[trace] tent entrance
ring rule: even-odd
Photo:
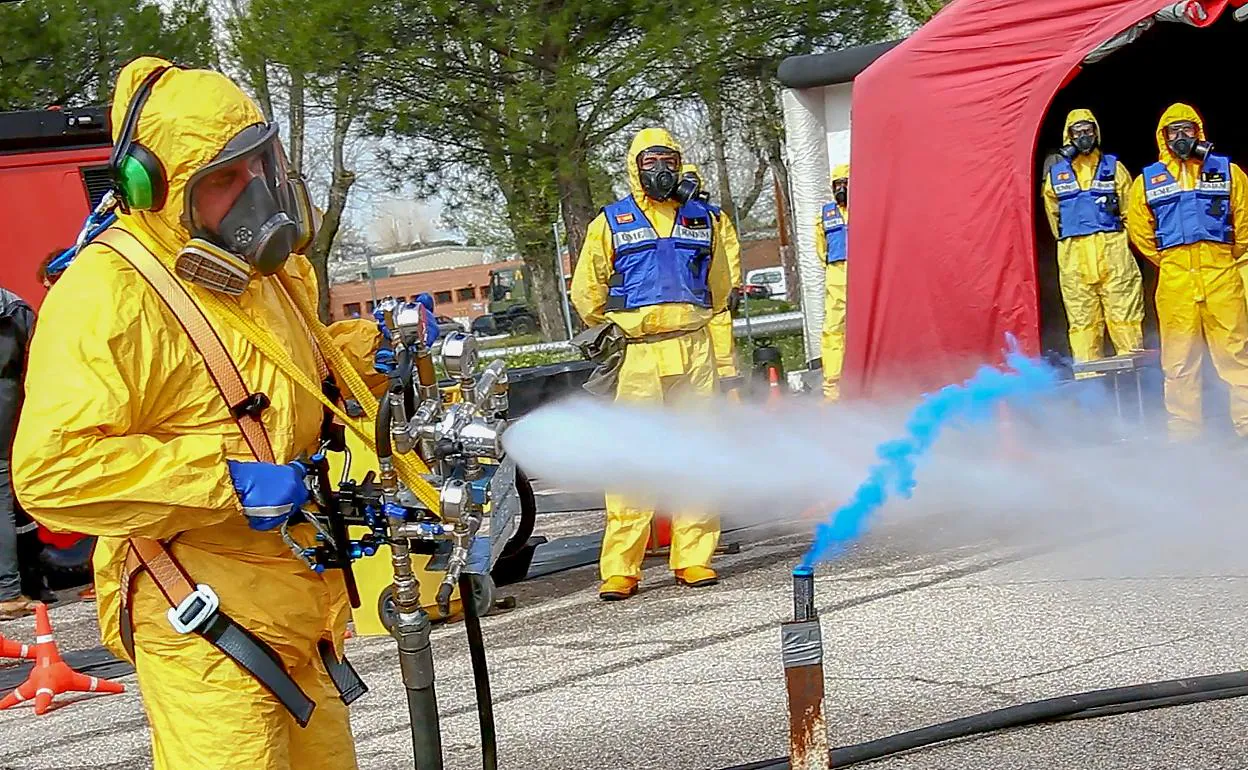
[[[1235,22],[1228,11],[1210,27],[1198,28],[1179,23],[1156,23],[1134,42],[1094,64],[1088,64],[1055,96],[1038,135],[1035,171],[1037,245],[1042,349],[1068,356],[1067,326],[1057,278],[1056,249],[1039,197],[1044,162],[1062,143],[1062,129],[1069,110],[1077,108],[1092,109],[1101,127],[1104,149],[1117,155],[1134,177],[1158,156],[1154,132],[1162,112],[1175,101],[1189,103],[1203,116],[1209,138],[1218,153],[1225,154],[1242,167],[1248,167],[1248,97],[1243,96],[1246,84],[1239,77],[1248,48],[1248,23]],[[1151,348],[1158,345],[1156,314],[1153,299],[1156,283],[1156,268],[1140,259],[1145,283],[1145,341]]]
[[[1179,23],[1156,23],[1134,42],[1095,63],[1087,64],[1054,98],[1038,135],[1034,174],[1036,197],[1035,215],[1042,350],[1068,357],[1067,322],[1059,288],[1055,244],[1039,196],[1046,159],[1062,144],[1062,131],[1068,111],[1077,108],[1092,109],[1101,127],[1104,149],[1117,155],[1134,177],[1157,158],[1156,125],[1165,108],[1178,101],[1193,105],[1204,119],[1207,134],[1217,153],[1225,154],[1242,167],[1248,167],[1248,99],[1238,76],[1248,47],[1248,23],[1236,22],[1228,11],[1215,23],[1202,29]],[[1223,425],[1227,420],[1226,390],[1207,359],[1204,380],[1206,422]],[[1144,279],[1145,320],[1145,346],[1157,349],[1159,342],[1154,298],[1158,269],[1137,256]],[[1107,334],[1107,353],[1113,350]]]

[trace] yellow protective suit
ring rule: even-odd
[[[736,377],[738,372],[735,356],[735,338],[733,334],[732,312],[726,310],[715,313],[708,325],[715,357],[717,375],[721,378]],[[740,258],[740,242],[735,226],[726,212],[716,208],[719,214],[716,218],[714,238],[723,244],[725,255],[727,259],[732,287],[740,287],[743,281]],[[685,163],[682,169],[682,174],[692,173],[699,174],[695,164]]]
[[[820,260],[825,263],[825,295],[824,316],[821,339],[821,359],[823,378],[823,394],[826,400],[833,401],[838,400],[840,395],[839,384],[843,366],[845,339],[847,295],[847,260],[827,265],[827,243],[820,213],[815,225],[816,250]],[[850,169],[849,164],[840,164],[832,170],[831,180],[849,179]],[[849,212],[847,205],[841,212],[848,230]]]
[[[685,395],[708,397],[715,387],[715,362],[707,326],[715,312],[723,312],[732,283],[724,245],[715,237],[709,279],[713,308],[707,309],[688,304],[665,303],[632,310],[606,312],[609,279],[612,273],[613,250],[611,234],[605,215],[601,213],[590,223],[573,278],[570,297],[583,320],[590,326],[614,321],[629,338],[686,329],[686,335],[660,341],[629,344],[619,376],[616,401],[664,403]],[[653,510],[639,501],[627,502],[617,494],[606,495],[607,521],[599,565],[603,578],[622,577],[639,579]],[[719,523],[712,517],[694,512],[673,515],[670,567],[675,570],[709,565],[719,540]],[[680,149],[666,130],[647,127],[635,135],[626,160],[630,192],[660,237],[670,236],[678,206],[674,201],[656,202],[642,192],[636,158],[643,149],[657,145]]]
[[[1126,229],[1119,232],[1103,232],[1057,240],[1057,254],[1061,292],[1067,315],[1069,340],[1073,358],[1078,362],[1095,360],[1104,357],[1104,335],[1107,324],[1116,352],[1120,354],[1143,348],[1142,325],[1144,314],[1143,291],[1141,272],[1128,244]],[[1081,190],[1090,187],[1102,159],[1100,148],[1089,154],[1076,156],[1071,163]],[[1043,198],[1048,221],[1055,238],[1059,235],[1059,199],[1047,174],[1043,184]],[[1126,206],[1132,178],[1124,165],[1119,162],[1114,176],[1121,207]],[[1085,121],[1097,123],[1093,113],[1085,109],[1077,109],[1068,113],[1063,134],[1068,142],[1072,124]]]
[[[1145,198],[1143,176],[1135,178],[1130,190],[1127,222],[1130,239],[1143,256],[1160,266],[1156,296],[1170,436],[1180,439],[1191,438],[1200,432],[1202,421],[1201,396],[1201,372],[1207,346],[1218,374],[1229,385],[1231,418],[1238,435],[1248,437],[1248,311],[1243,283],[1236,269],[1236,262],[1248,249],[1248,178],[1237,165],[1232,164],[1231,217],[1235,243],[1200,242],[1159,251],[1155,239],[1155,218]],[[1160,159],[1184,190],[1195,189],[1202,164],[1198,159],[1180,160],[1167,147],[1163,127],[1177,120],[1195,121],[1201,141],[1206,135],[1199,113],[1186,104],[1174,104],[1164,112],[1155,133]]]
[[[200,636],[176,634],[165,617],[169,606],[145,571],[136,576],[132,589],[136,673],[152,732],[154,765],[160,770],[354,768],[356,764],[348,716],[316,653],[317,640],[331,639],[340,654],[348,611],[340,573],[316,574],[293,556],[277,532],[256,532],[247,526],[227,468],[227,459],[254,460],[197,350],[150,286],[129,264],[104,246],[90,245],[80,254],[43,305],[30,353],[25,408],[13,449],[13,479],[25,509],[48,527],[99,536],[94,556],[101,632],[105,644],[116,656],[127,657],[119,637],[120,583],[128,536],[172,539],[170,550],[194,581],[210,585],[220,597],[223,612],[269,645],[317,706],[309,725],[301,730],[283,707],[257,681]],[[119,224],[168,265],[189,235],[181,222],[184,189],[190,174],[214,157],[238,130],[264,119],[255,104],[225,76],[211,71],[174,69],[160,76],[138,122],[137,139],[160,159],[170,179],[165,208],[119,215]],[[205,310],[250,389],[267,394],[273,403],[262,416],[278,462],[285,463],[317,445],[322,414],[320,402],[297,386],[228,324]],[[238,299],[217,295],[284,341],[297,366],[319,380],[313,349],[290,302],[282,296],[275,277],[254,279]],[[112,106],[112,130],[118,134],[128,103],[146,74],[167,62],[144,56],[121,69]],[[376,349],[376,326],[357,323],[335,329],[335,338],[361,352]],[[284,269],[313,302],[317,291],[312,265],[302,256],[291,256]],[[312,542],[310,526],[294,527],[298,540]],[[194,298],[209,290],[186,284]]]

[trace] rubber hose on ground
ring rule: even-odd
[[[1051,721],[1085,719],[1248,695],[1248,670],[1221,674],[1164,681],[1105,689],[1041,700],[995,710],[832,750],[831,766],[840,768],[873,760],[926,746],[979,734]],[[789,758],[783,757],[731,767],[724,770],[790,770]]]
[[[482,631],[473,584],[469,575],[462,575],[459,580],[460,597],[465,617],[465,627],[470,655],[479,719],[484,770],[497,770],[497,755],[496,734],[490,685]]]

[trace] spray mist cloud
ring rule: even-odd
[[[861,536],[871,517],[887,500],[890,489],[900,497],[910,499],[916,484],[915,475],[918,461],[932,446],[944,428],[961,420],[976,422],[990,418],[998,405],[1012,402],[1025,403],[1042,394],[1051,393],[1057,386],[1056,372],[1042,361],[1029,359],[1012,350],[1006,360],[1013,371],[1005,371],[985,366],[963,384],[947,386],[936,393],[925,396],[915,409],[906,424],[906,436],[880,444],[876,451],[880,461],[869,470],[868,477],[858,488],[851,499],[816,527],[814,541],[802,560],[798,570],[809,571],[820,562],[833,557],[848,543]]]

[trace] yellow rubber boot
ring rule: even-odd
[[[692,587],[701,587],[713,585],[718,583],[718,577],[716,572],[712,569],[708,567],[696,566],[692,566],[683,569],[677,570],[675,574],[678,582],[684,585]]]
[[[599,592],[600,599],[607,601],[617,601],[627,599],[636,593],[639,580],[635,578],[622,576],[612,576],[605,580],[601,586]]]

